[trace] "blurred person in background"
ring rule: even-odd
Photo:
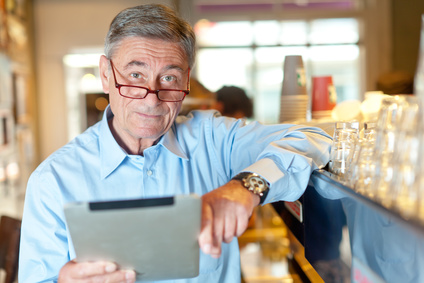
[[[237,118],[253,118],[253,104],[251,100],[247,95],[244,89],[236,86],[224,86],[216,92],[216,102],[210,107],[217,110],[224,116],[232,117]]]

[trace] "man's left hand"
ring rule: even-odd
[[[217,259],[221,254],[221,242],[230,243],[234,237],[238,237],[246,230],[249,219],[254,209],[260,203],[260,198],[243,187],[240,181],[236,180],[231,180],[230,182],[202,196],[202,226],[199,238],[199,245],[203,252]]]

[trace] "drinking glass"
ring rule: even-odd
[[[360,138],[358,144],[357,142],[348,173],[348,185],[358,192],[358,193],[365,194],[365,193],[373,175],[375,170],[373,156],[373,152],[375,140],[376,122],[365,122],[363,129],[360,134]]]
[[[373,155],[375,170],[371,183],[367,191],[368,196],[384,204],[386,202],[389,189],[393,176],[394,169],[393,162],[393,155],[395,147],[396,134],[398,130],[399,123],[403,108],[405,99],[404,96],[397,95],[385,98],[382,100],[377,122],[376,134],[376,138],[373,150]]]
[[[333,173],[340,176],[344,176],[346,174],[350,164],[350,159],[355,148],[359,135],[359,121],[353,121],[351,122],[335,122],[335,129],[331,149],[329,166],[329,170]]]
[[[396,135],[395,149],[393,159],[393,179],[391,184],[389,193],[386,199],[386,205],[391,206],[402,214],[405,218],[410,218],[416,215],[416,209],[418,198],[418,191],[414,184],[417,177],[418,157],[420,139],[419,134],[422,129],[422,109],[421,104],[418,98],[413,96],[405,97],[403,108]]]
[[[417,202],[415,206],[418,220],[424,223],[424,157],[424,115],[421,113],[420,122],[420,126],[418,130],[418,150],[417,154],[418,158],[415,172],[416,172],[414,181],[413,188],[416,192],[417,196]]]

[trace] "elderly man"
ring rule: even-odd
[[[200,262],[200,274],[197,278],[176,280],[180,282],[240,282],[239,250],[236,237],[243,233],[253,210],[258,204],[281,200],[295,200],[302,194],[307,185],[312,170],[326,165],[329,155],[329,137],[316,128],[287,125],[262,125],[256,122],[245,125],[243,120],[222,117],[216,111],[194,111],[185,117],[177,117],[184,97],[188,94],[189,78],[195,55],[195,38],[192,28],[169,8],[159,5],[143,5],[127,9],[118,14],[111,24],[105,43],[105,56],[100,57],[100,71],[103,89],[110,96],[110,105],[106,110],[102,120],[46,159],[32,174],[28,183],[22,230],[19,276],[20,282],[135,282],[135,271],[119,269],[113,262],[79,262],[70,239],[63,211],[64,204],[71,201],[86,201],[143,198],[195,193],[202,196],[202,226],[198,241],[201,249]],[[253,179],[263,182],[259,188],[250,188],[243,179]]]

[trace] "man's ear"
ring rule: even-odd
[[[109,60],[105,57],[107,56],[102,55],[100,58],[99,66],[101,82],[102,82],[102,86],[104,93],[108,94],[109,92]]]

